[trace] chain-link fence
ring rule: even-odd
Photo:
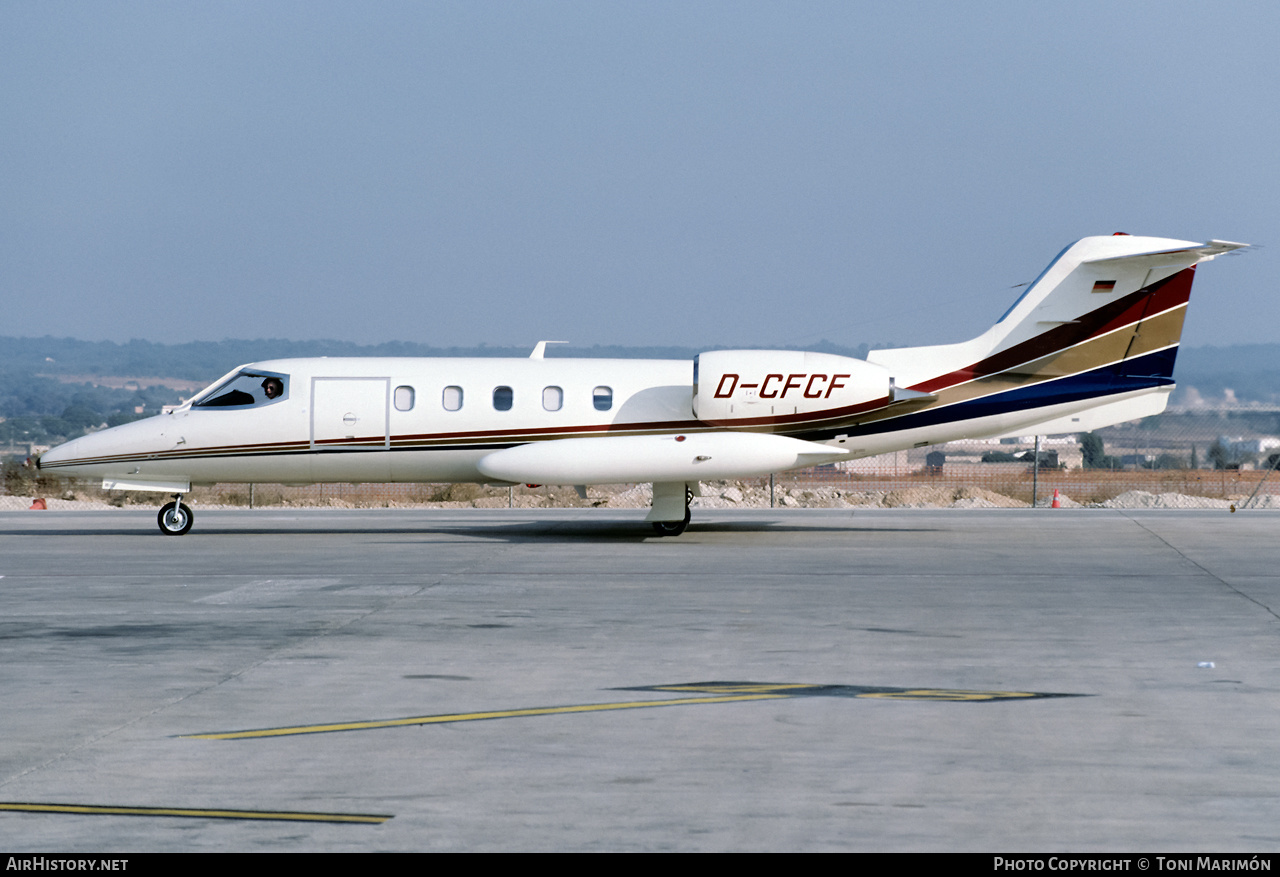
[[[1280,475],[1273,470],[1280,462],[1280,409],[1258,407],[1216,410],[1178,410],[1086,434],[1040,437],[1037,464],[1037,436],[1029,435],[1009,439],[961,441],[893,453],[854,462],[781,475],[783,482],[844,487],[853,490],[900,490],[911,486],[976,487],[1026,502],[1051,495],[1055,489],[1081,503],[1099,503],[1131,491],[1223,499],[1280,494]]]

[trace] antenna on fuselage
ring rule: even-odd
[[[567,341],[539,341],[529,356],[530,359],[543,359],[545,353],[546,345],[551,344],[567,344]]]

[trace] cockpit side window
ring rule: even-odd
[[[203,396],[200,401],[193,403],[192,408],[241,408],[260,407],[288,399],[289,376],[282,374],[244,370]]]

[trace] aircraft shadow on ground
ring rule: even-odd
[[[534,542],[635,543],[648,541],[672,544],[697,544],[700,536],[731,534],[758,535],[764,534],[843,533],[901,532],[914,533],[929,532],[935,529],[826,526],[798,526],[772,522],[742,522],[692,523],[682,536],[658,537],[647,522],[623,523],[613,522],[596,524],[576,521],[553,523],[526,523],[481,527],[463,527],[455,525],[421,529],[416,531],[454,535],[508,542]]]
[[[875,527],[816,525],[795,525],[777,521],[736,521],[692,523],[682,536],[659,538],[646,522],[592,521],[548,521],[509,523],[481,523],[462,525],[454,521],[435,526],[415,524],[337,527],[307,527],[297,526],[259,527],[196,526],[190,533],[180,537],[166,537],[155,528],[144,526],[83,529],[69,528],[48,529],[0,528],[0,536],[43,537],[107,537],[166,538],[180,544],[208,537],[376,535],[390,536],[435,535],[504,542],[607,542],[632,543],[651,541],[675,544],[695,542],[701,536],[733,534],[876,533],[896,532],[916,534],[938,531],[936,527]]]

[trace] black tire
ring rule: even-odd
[[[190,508],[176,501],[168,503],[161,508],[157,518],[159,529],[166,535],[182,535],[187,533],[192,527],[194,516]]]
[[[652,525],[657,535],[661,537],[670,536],[680,536],[686,529],[691,520],[691,512],[687,507],[683,521],[675,521],[652,522]]]

